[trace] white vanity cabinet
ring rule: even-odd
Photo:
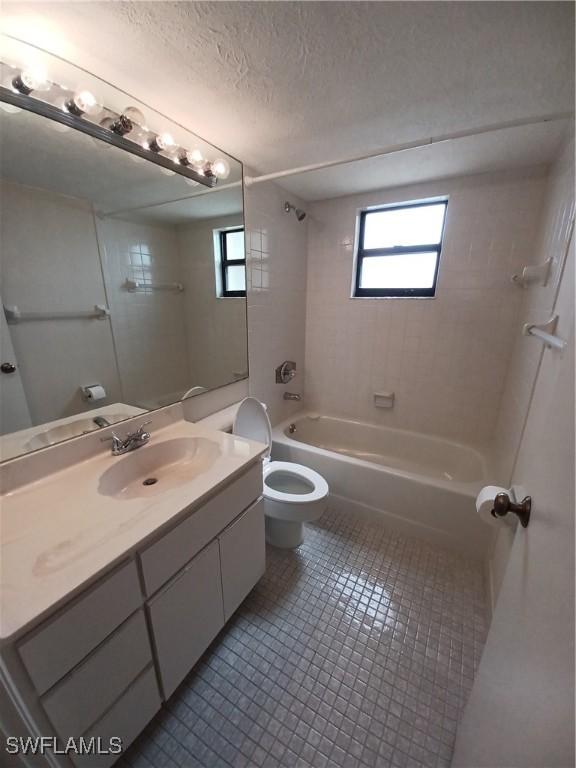
[[[217,541],[213,541],[203,550],[150,601],[148,607],[157,655],[157,663],[162,688],[165,700],[170,696],[224,625],[221,583],[219,550]]]
[[[236,519],[214,540],[199,553],[148,602],[149,617],[156,650],[160,681],[165,700],[170,696],[264,573],[265,563],[263,501],[254,503]]]
[[[228,621],[233,614],[264,573],[265,569],[265,547],[261,545],[265,538],[263,500],[259,500],[245,511],[242,515],[227,527],[218,538],[221,567],[224,621]]]
[[[105,746],[112,735],[121,738],[125,750],[192,668],[265,571],[265,546],[261,464],[257,460],[197,508],[175,514],[173,522],[164,525],[85,589],[43,621],[1,645],[1,652],[19,714],[29,723],[31,736],[56,736],[62,745],[71,739],[98,737]],[[108,768],[118,759],[118,754],[59,756],[33,765],[87,768]]]

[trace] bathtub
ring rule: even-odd
[[[324,476],[330,487],[330,507],[345,512],[350,511],[382,519],[395,530],[482,560],[488,556],[493,541],[494,529],[484,523],[475,513],[475,497],[486,481],[485,459],[479,452],[463,444],[427,435],[311,413],[301,413],[273,428],[273,459],[300,463],[310,467]]]

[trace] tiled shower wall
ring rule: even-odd
[[[286,199],[306,209],[303,203],[271,182],[267,182],[245,189],[245,216],[248,268],[248,327],[250,382],[250,393],[267,404],[272,423],[276,423],[301,408],[301,404],[283,400],[283,391],[303,392],[306,298],[306,240],[308,218],[299,223],[294,215],[285,213],[283,207]],[[297,376],[288,386],[275,383],[274,368],[287,359],[296,361],[298,370]]]
[[[185,284],[187,293],[184,309],[187,333],[188,357],[190,364],[190,386],[216,387],[247,375],[246,314],[246,301],[242,298],[224,298],[217,296],[215,285],[214,230],[234,226],[243,227],[242,214],[197,221],[177,227],[182,280]]]
[[[486,444],[493,436],[508,363],[517,333],[522,291],[510,282],[511,275],[533,261],[545,186],[545,169],[537,168],[529,171],[477,175],[317,202],[310,208],[308,258],[306,344],[306,405],[314,410],[400,428],[425,432],[480,445]],[[351,299],[356,219],[358,210],[368,206],[428,198],[448,194],[449,200],[436,299]],[[396,399],[393,409],[378,409],[373,406],[373,392],[395,391]]]
[[[564,145],[565,146],[551,170],[546,183],[546,197],[543,209],[543,215],[535,249],[531,252],[533,264],[542,263],[550,256],[553,260],[547,286],[533,285],[521,290],[521,304],[517,325],[520,329],[527,322],[539,323],[547,320],[553,310],[574,214],[574,139]],[[501,482],[509,483],[529,404],[532,388],[543,352],[543,345],[519,333],[514,338],[497,423],[493,447]]]
[[[545,322],[554,311],[559,312],[554,303],[563,277],[563,269],[574,218],[574,137],[565,145],[551,171],[547,181],[546,198],[543,217],[534,256],[533,263],[542,263],[551,256],[553,261],[547,286],[533,285],[523,289],[520,312],[516,325],[520,329],[526,322],[536,323]],[[538,340],[524,336],[519,333],[515,336],[502,396],[491,453],[494,457],[495,481],[507,487],[514,479],[514,468],[532,398],[533,388],[544,352],[544,347]],[[515,528],[503,525],[499,530],[490,565],[492,601],[496,600],[502,582]],[[573,285],[570,290],[573,297]]]
[[[185,305],[187,292],[147,290],[132,292],[126,290],[124,284],[127,279],[145,283],[170,283],[182,281],[178,242],[174,227],[146,224],[113,219],[96,219],[105,282],[111,310],[111,319],[124,401],[145,408],[153,408],[163,404],[163,396],[181,393],[191,386],[187,358],[181,352],[186,349]]]

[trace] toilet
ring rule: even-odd
[[[318,519],[326,509],[329,492],[328,484],[322,476],[313,470],[297,463],[271,460],[272,428],[264,405],[254,397],[247,397],[239,406],[233,426],[233,433],[238,436],[264,443],[268,446],[264,459],[263,472],[263,490],[266,536],[267,543],[280,548],[289,549],[297,547],[303,542],[304,534],[303,523]]]

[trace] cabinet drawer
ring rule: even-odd
[[[228,486],[141,553],[142,568],[147,595],[152,595],[213,539],[241,512],[262,493],[262,468],[259,461],[242,476]]]
[[[168,698],[191,669],[224,624],[220,575],[220,567],[218,542],[214,541],[192,560],[187,567],[170,582],[148,605],[164,699]]]
[[[152,657],[146,624],[143,611],[140,610],[129,619],[86,659],[52,690],[42,698],[42,704],[57,732],[64,740],[71,736],[80,736],[97,720],[152,661]]]
[[[224,612],[225,622],[228,620],[265,572],[265,546],[264,501],[260,500],[254,504],[226,529],[219,538]]]
[[[125,751],[160,708],[161,704],[157,683],[153,667],[149,666],[133,684],[100,720],[92,726],[84,736],[85,739],[100,738],[102,747],[107,748],[110,742],[111,737],[119,737],[122,741],[122,751]],[[73,763],[80,768],[108,768],[119,758],[120,754],[97,755],[90,754],[86,755],[73,755]]]
[[[142,599],[136,564],[130,561],[83,593],[54,618],[48,621],[18,646],[20,656],[39,694],[43,693],[75,666],[132,613],[140,606]]]

